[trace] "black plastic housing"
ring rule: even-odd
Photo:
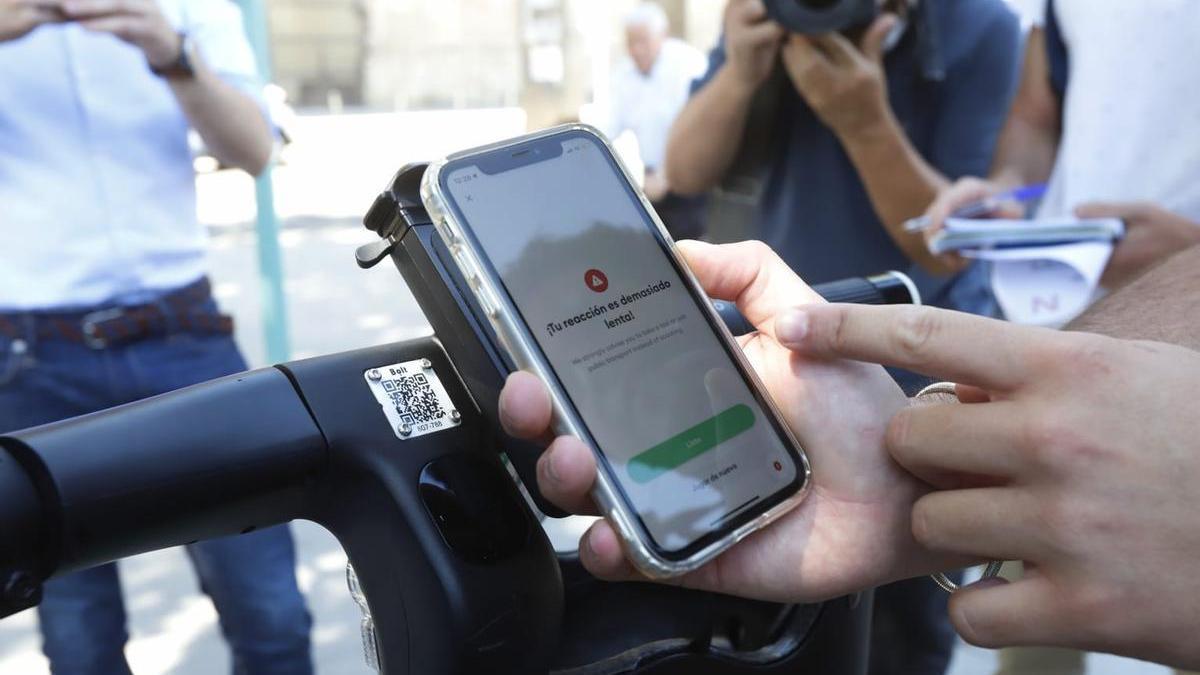
[[[370,599],[384,675],[546,672],[557,640],[562,608],[562,588],[556,556],[500,460],[494,428],[482,420],[439,343],[430,338],[302,361],[221,379],[109,410],[0,437],[0,567],[1,617],[36,604],[38,588],[45,578],[140,553],[305,518],[322,524],[342,542]],[[370,368],[427,358],[461,414],[460,425],[425,436],[399,439],[363,378]]]
[[[558,640],[562,608],[562,587],[557,561],[547,539],[501,463],[495,427],[482,418],[441,347],[433,338],[290,363],[285,367],[327,439],[331,463],[313,493],[307,516],[330,530],[344,546],[369,602],[376,629],[385,674],[544,673]],[[459,426],[423,436],[401,440],[390,427],[364,381],[364,373],[375,367],[428,358],[462,417]],[[448,507],[466,515],[467,527],[504,529],[508,534],[501,539],[489,532],[494,546],[482,556],[454,544],[464,519],[451,523],[438,517]],[[444,490],[432,501],[427,495],[430,472],[438,473]]]

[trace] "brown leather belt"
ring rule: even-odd
[[[106,306],[83,312],[38,312],[0,313],[0,334],[15,340],[34,336],[38,339],[56,339],[79,343],[98,350],[176,333],[229,334],[233,332],[233,319],[206,306],[211,297],[211,285],[206,277],[165,295],[150,303],[132,306]]]

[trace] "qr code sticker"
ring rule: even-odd
[[[414,437],[452,427],[461,423],[461,418],[429,360],[417,360],[373,369],[365,373],[366,380],[397,436],[403,439]]]
[[[401,420],[409,425],[437,421],[445,418],[448,414],[424,373],[417,373],[391,380],[384,380],[384,387],[389,393]],[[390,391],[387,384],[392,384]]]

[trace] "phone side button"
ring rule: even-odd
[[[486,287],[479,283],[478,278],[472,278],[471,282],[476,290],[476,297],[483,312],[488,316],[494,318],[498,316],[498,312],[497,305]]]
[[[459,238],[455,235],[446,222],[445,218],[440,218],[435,220],[435,229],[440,235],[447,246],[454,248],[460,244]]]
[[[452,256],[460,271],[464,276],[468,278],[474,287],[477,282],[477,273],[474,266],[473,266],[459,248],[452,251]]]

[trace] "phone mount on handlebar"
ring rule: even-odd
[[[645,583],[604,584],[589,577],[573,554],[557,555],[501,457],[507,457],[542,514],[563,515],[538,494],[534,468],[540,448],[501,433],[496,396],[511,368],[418,199],[424,165],[409,165],[399,171],[363,220],[381,241],[360,248],[357,258],[364,268],[391,256],[436,332],[433,337],[304,360],[232,376],[118,408],[0,437],[0,618],[35,604],[44,579],[139,553],[305,518],[330,529],[346,550],[369,610],[367,645],[384,675],[475,673],[588,675],[613,673],[715,675],[809,671],[830,675],[859,675],[866,672],[871,593],[805,606],[777,605]],[[825,290],[844,299],[885,303],[902,282],[890,277]],[[726,305],[721,315],[736,322],[736,310]]]

